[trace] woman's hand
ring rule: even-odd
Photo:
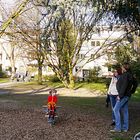
[[[117,96],[117,100],[120,100],[120,98],[121,97]]]

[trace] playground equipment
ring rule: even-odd
[[[45,113],[45,117],[49,118],[48,119],[48,123],[51,125],[54,125],[56,122],[56,118],[58,118],[58,113],[56,113],[56,111],[59,107],[60,109],[60,106],[55,106],[57,105],[53,102],[49,102],[51,103],[48,103],[48,105],[44,105],[43,108]]]

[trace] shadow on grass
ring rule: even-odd
[[[29,85],[26,83],[18,83],[18,84],[7,87],[9,88],[4,87],[6,88],[0,88],[0,95],[5,94],[9,94],[7,93],[12,94],[19,94],[17,93],[22,94],[27,94],[25,95],[31,94],[35,94],[40,93],[38,94],[49,92],[50,88],[51,89],[53,88],[49,86],[49,87],[46,85],[35,85],[29,84]],[[57,85],[59,86],[55,86],[54,89],[64,88],[63,87],[62,85]]]

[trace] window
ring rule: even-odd
[[[97,41],[96,44],[96,46],[100,46],[100,41]]]
[[[100,46],[100,41],[91,41],[91,46]]]
[[[95,41],[91,41],[91,46],[95,46]]]
[[[79,54],[79,59],[84,59],[85,57],[85,55],[83,54]]]
[[[89,77],[90,71],[91,70],[83,70],[83,76],[84,78]]]

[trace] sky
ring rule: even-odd
[[[4,6],[5,12],[6,10],[8,15],[9,12],[9,14],[14,10],[13,6],[14,8],[15,1],[18,1],[16,0],[0,0],[0,10],[2,6],[3,8]],[[0,14],[0,26],[1,24],[2,18]],[[18,0],[20,2],[23,0]],[[0,12],[4,12],[4,11],[0,11]]]
[[[14,3],[15,0],[0,0],[0,5],[4,6],[6,9],[11,9],[13,7]]]
[[[0,0],[0,4],[2,2],[3,3],[7,3],[9,5],[10,3],[10,5],[14,3],[14,0]]]

